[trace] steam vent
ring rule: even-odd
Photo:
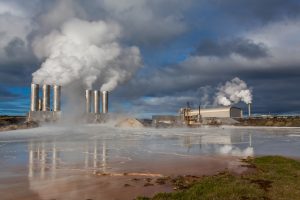
[[[38,84],[31,83],[31,97],[30,110],[28,114],[28,121],[43,122],[53,122],[57,121],[62,118],[61,103],[61,86],[57,85],[53,85],[53,86],[45,84],[41,86]],[[92,90],[85,90],[85,106],[82,111],[83,116],[78,116],[84,121],[90,123],[101,123],[106,121],[108,117],[108,91]],[[53,98],[51,102],[51,92]]]
[[[31,86],[31,99],[30,110],[28,116],[28,121],[57,121],[61,116],[61,86],[55,85],[52,86],[53,96],[53,106],[52,108],[50,102],[51,90],[51,86],[46,84],[42,85],[42,92],[41,99],[39,94],[40,92],[39,87],[41,87],[37,84],[32,83]]]
[[[86,90],[85,93],[85,117],[86,121],[90,123],[97,122],[104,122],[107,120],[108,114],[108,91],[102,91],[102,92],[98,90]],[[100,107],[101,104],[101,109]]]

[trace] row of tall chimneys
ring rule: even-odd
[[[104,91],[102,92],[98,90],[93,90],[95,91],[90,90],[86,90],[85,96],[86,98],[86,113],[91,113],[92,111],[92,99],[93,101],[93,113],[97,113],[96,114],[100,113],[100,93],[102,97],[102,113],[108,113],[108,91]]]
[[[44,84],[42,87],[42,99],[39,98],[39,85],[37,84],[32,83],[31,86],[31,102],[30,111],[49,111],[51,110],[50,101],[50,87],[52,86]],[[60,111],[61,111],[61,86],[55,85],[53,87],[53,111],[57,112]]]

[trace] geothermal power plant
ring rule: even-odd
[[[213,121],[217,119],[223,123],[233,123],[225,119],[238,119],[243,118],[243,114],[242,109],[231,106],[225,106],[227,107],[213,108],[200,108],[193,109],[189,107],[181,108],[178,115],[173,116],[157,115],[152,117],[152,124],[166,123],[167,124],[178,124],[191,126],[205,124],[213,120]],[[45,84],[41,86],[38,84],[31,83],[31,99],[30,110],[28,114],[28,121],[43,122],[55,122],[62,118],[61,103],[61,96],[62,86],[58,85],[49,85]],[[86,90],[82,92],[85,97],[85,107],[78,111],[82,114],[79,119],[88,123],[99,123],[106,122],[108,118],[108,98],[109,94],[108,91],[92,90]],[[251,116],[251,105],[249,102],[248,107],[248,115]]]
[[[45,122],[53,122],[58,120],[62,118],[61,103],[61,93],[62,87],[59,85],[49,85],[45,84],[41,86],[41,95],[40,92],[40,84],[31,83],[31,97],[30,110],[28,114],[28,121]],[[108,91],[92,90],[85,90],[85,111],[82,111],[83,115],[83,119],[88,122],[100,122],[105,121],[106,117],[105,117],[108,113],[108,95],[109,95]],[[51,90],[52,92],[52,107],[51,104]],[[102,102],[101,106],[102,110],[100,110],[100,102]]]

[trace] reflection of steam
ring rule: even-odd
[[[219,150],[220,153],[224,155],[228,155],[244,157],[252,156],[254,155],[254,151],[252,147],[247,147],[246,149],[242,150],[237,147],[235,147],[231,145],[224,145],[226,146],[222,146]]]
[[[202,152],[209,152],[213,149],[214,149],[214,153],[225,155],[239,156],[243,157],[252,156],[254,155],[254,150],[252,146],[252,136],[250,133],[249,136],[245,138],[243,134],[239,136],[237,135],[226,135],[210,134],[208,135],[192,136],[188,135],[183,137],[183,146],[188,149],[187,150],[189,153],[195,144],[196,145],[198,146]],[[242,150],[234,145],[238,145],[239,144],[248,144],[247,148],[243,150]],[[247,140],[245,141],[248,137],[248,141]]]

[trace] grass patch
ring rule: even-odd
[[[159,193],[152,198],[140,197],[136,200],[223,200],[227,199],[232,200],[253,200],[257,199],[272,200],[300,200],[300,162],[292,159],[278,156],[265,156],[252,159],[245,160],[250,166],[256,168],[256,172],[240,176],[235,176],[229,173],[228,172],[213,176],[204,177],[197,181],[192,183],[182,190],[171,193]]]

